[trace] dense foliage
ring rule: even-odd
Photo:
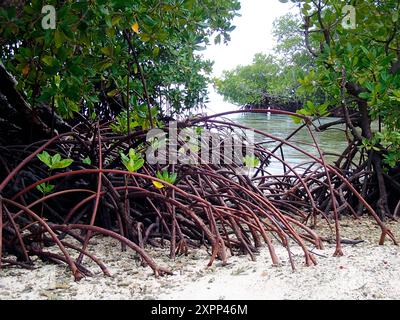
[[[85,116],[112,118],[128,105],[135,111],[139,126],[146,121],[148,107],[155,107],[159,110],[168,110],[172,113],[199,108],[204,104],[207,94],[206,89],[212,65],[211,61],[204,61],[199,53],[210,40],[210,36],[215,35],[216,42],[229,41],[229,32],[235,28],[230,24],[240,6],[237,0],[209,1],[188,0],[100,1],[46,1],[35,0],[22,2],[15,1],[15,5],[0,7],[0,58],[8,70],[18,79],[18,89],[24,92],[29,103],[34,107],[41,103],[54,106],[57,113],[66,119],[72,118],[79,112]],[[41,24],[44,15],[41,8],[45,5],[54,5],[56,9],[56,29],[43,29]]]
[[[309,50],[316,59],[316,68],[301,81],[303,91],[311,93],[321,89],[326,93],[331,104],[357,110],[362,117],[360,124],[363,133],[358,139],[364,139],[363,145],[382,153],[386,163],[389,167],[394,167],[400,159],[399,145],[400,111],[399,105],[400,83],[400,61],[398,55],[400,48],[399,20],[398,18],[399,2],[394,0],[379,2],[370,0],[366,1],[347,1],[354,5],[356,22],[355,28],[348,28],[345,23],[350,11],[343,7],[343,1],[336,0],[320,1],[299,1],[304,22],[305,36],[319,45],[313,48],[309,45]],[[371,121],[378,120],[385,126],[386,131],[375,134],[371,129]]]
[[[377,205],[381,215],[389,214],[394,210],[389,208],[388,193],[392,195],[393,203],[398,201],[398,185],[395,181],[400,160],[399,130],[400,126],[399,117],[400,61],[398,53],[400,48],[399,20],[398,13],[400,5],[399,1],[349,1],[347,7],[339,0],[316,1],[305,0],[299,2],[304,23],[304,33],[309,52],[315,57],[316,68],[301,81],[302,89],[310,93],[316,90],[323,90],[332,104],[343,110],[347,130],[351,133],[355,149],[367,154],[368,161],[363,163],[368,170],[374,169],[374,181],[378,186],[378,198]],[[372,121],[378,121],[378,130],[373,130]],[[312,42],[319,44],[313,47]],[[396,190],[393,194],[393,186]]]
[[[262,54],[256,54],[254,58],[253,64],[245,66],[239,66],[230,71],[224,71],[223,79],[215,79],[215,83],[217,87],[218,92],[224,96],[229,101],[240,105],[253,104],[260,104],[266,97],[269,92],[273,82],[279,72],[279,68],[273,56]]]

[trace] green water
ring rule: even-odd
[[[288,116],[278,115],[256,114],[244,113],[228,116],[232,121],[245,126],[263,131],[280,138],[285,138],[301,125],[294,123],[293,119]],[[321,149],[326,153],[331,153],[340,154],[347,146],[344,129],[344,125],[337,125],[323,132],[317,132],[313,130],[317,141]],[[304,150],[318,157],[318,150],[312,145],[313,141],[308,130],[304,127],[293,137],[289,141],[300,147]],[[305,155],[291,147],[287,146],[284,149],[285,160],[291,165],[297,165],[308,161],[310,159]],[[281,171],[282,165],[277,160],[270,163],[269,170],[271,172]],[[314,124],[318,125],[337,120],[337,118],[323,118]],[[266,142],[271,140],[256,134],[255,139],[256,142]],[[334,161],[338,157],[326,154],[326,160],[330,162]],[[269,142],[263,145],[271,151],[275,145]]]

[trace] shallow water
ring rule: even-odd
[[[241,125],[260,130],[280,138],[285,138],[301,125],[295,123],[291,117],[282,115],[252,114],[246,113],[238,114],[230,115],[229,119]],[[330,153],[340,154],[347,146],[344,129],[344,125],[337,125],[323,132],[317,132],[313,130],[317,141],[323,152],[326,153],[326,161],[331,162],[338,158]],[[303,128],[293,137],[289,141],[311,154],[319,157],[318,151],[313,145],[313,140],[307,128]],[[302,153],[289,146],[285,146],[284,149],[285,160],[291,165],[297,165],[306,162],[309,158]],[[272,172],[281,171],[282,165],[276,160],[271,162],[268,170]],[[317,125],[337,120],[337,118],[321,118],[316,124]],[[260,135],[256,134],[255,139],[256,142],[268,141],[269,139]],[[264,145],[269,149],[273,149],[276,144],[269,143]]]

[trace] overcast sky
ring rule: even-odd
[[[226,45],[222,44],[218,45],[210,45],[204,52],[204,57],[215,62],[213,73],[214,76],[221,76],[223,70],[231,69],[238,65],[243,65],[250,64],[255,53],[260,52],[269,53],[275,45],[272,35],[272,24],[274,19],[287,13],[290,11],[297,12],[297,8],[289,1],[288,3],[283,3],[278,0],[240,0],[241,4],[240,17],[236,17],[233,22],[236,28],[231,34],[231,41]],[[237,108],[223,101],[223,99],[210,89],[210,103],[207,105],[210,113],[227,111],[233,108]]]

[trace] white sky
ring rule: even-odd
[[[261,52],[268,53],[273,49],[275,42],[272,36],[272,24],[275,19],[291,11],[297,12],[297,9],[292,2],[283,3],[278,0],[241,0],[241,8],[240,12],[241,16],[234,19],[233,24],[237,27],[231,34],[231,41],[226,45],[222,44],[218,45],[211,44],[203,53],[204,57],[214,61],[213,76],[220,77],[223,70],[228,70],[240,65],[250,64],[255,53]],[[217,94],[210,87],[210,103],[208,103],[209,113],[222,112],[238,108],[224,101],[222,97]]]

